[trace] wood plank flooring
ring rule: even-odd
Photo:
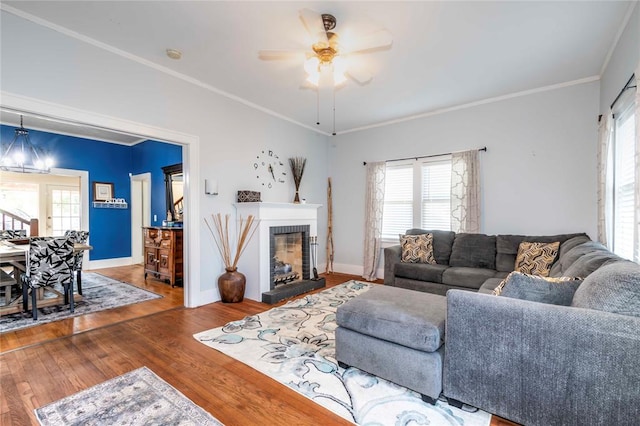
[[[96,271],[164,295],[166,297],[125,307],[11,332],[0,335],[0,391],[0,424],[4,426],[37,424],[33,410],[41,406],[137,368],[146,366],[228,426],[235,425],[346,425],[350,423],[248,366],[194,340],[192,334],[269,309],[270,305],[248,300],[235,304],[214,303],[194,309],[182,308],[182,289],[171,287],[159,281],[144,280],[142,267],[134,266]],[[357,277],[340,274],[325,276],[329,287]],[[510,426],[514,424],[493,415],[491,426]]]

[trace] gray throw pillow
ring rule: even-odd
[[[556,278],[536,276],[514,271],[508,275],[498,287],[494,290],[494,294],[507,297],[549,304],[569,306],[577,289],[583,281],[581,278],[569,277],[562,277]]]
[[[630,261],[619,261],[599,268],[585,279],[583,284],[575,293],[571,306],[640,317],[640,265]]]
[[[455,237],[449,262],[449,266],[476,268],[495,269],[496,263],[496,236],[492,236],[483,234],[463,233],[457,233]]]

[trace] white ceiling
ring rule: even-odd
[[[633,3],[613,1],[525,2],[500,1],[442,2],[379,2],[341,1],[337,2],[151,1],[3,1],[5,11],[34,16],[111,46],[201,82],[204,90],[219,91],[308,127],[330,134],[332,130],[332,93],[327,88],[320,91],[320,126],[316,126],[317,92],[305,86],[301,60],[260,60],[257,51],[264,49],[307,49],[310,45],[309,37],[299,17],[299,11],[304,8],[335,15],[337,22],[336,31],[344,41],[352,34],[363,34],[384,27],[394,35],[392,48],[352,56],[352,65],[365,68],[375,76],[368,84],[361,85],[351,80],[336,91],[336,129],[339,133],[525,91],[597,77],[605,65]],[[165,48],[180,49],[184,55],[180,61],[168,59]]]

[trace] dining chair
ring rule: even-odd
[[[84,250],[75,252],[74,257],[73,273],[74,273],[76,281],[76,286],[78,294],[82,295],[82,282],[81,275]],[[67,230],[64,235],[69,238],[75,243],[87,244],[88,239],[89,235],[89,231],[75,230]]]
[[[39,289],[47,287],[54,292],[60,294],[55,287],[57,285],[62,287],[64,292],[65,304],[67,299],[72,313],[74,312],[73,283],[74,245],[72,239],[65,237],[35,237],[30,239],[26,273],[21,274],[23,298],[23,311],[28,311],[28,291],[31,290],[32,304],[32,318],[37,321],[37,294]]]
[[[20,229],[16,230],[0,230],[0,240],[15,239],[22,238],[26,238],[26,230],[24,229]]]

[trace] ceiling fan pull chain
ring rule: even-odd
[[[317,120],[316,124],[319,126],[320,125],[319,116],[320,102],[319,87],[317,91],[316,89],[317,101]]]
[[[336,93],[335,86],[333,88],[333,130],[332,135],[334,136],[336,135],[335,124],[335,91]]]

